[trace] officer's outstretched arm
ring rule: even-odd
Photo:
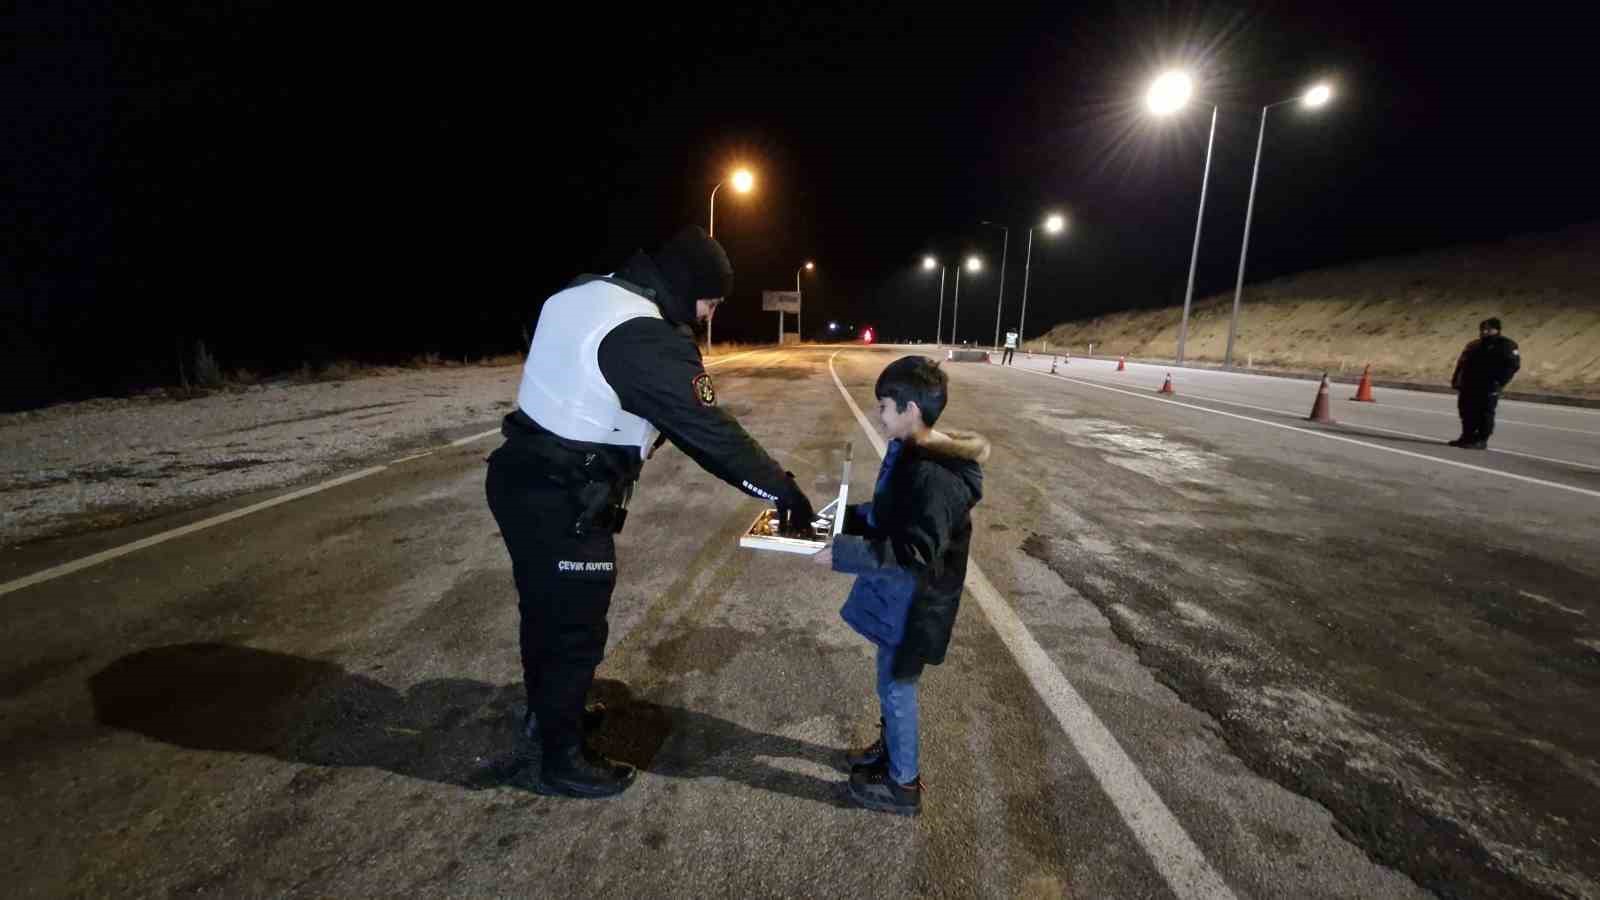
[[[602,342],[597,356],[602,373],[617,394],[622,408],[651,422],[682,451],[709,472],[745,492],[769,501],[790,500],[798,489],[779,464],[727,412],[717,406],[715,390],[692,339],[656,318],[637,318],[616,327]]]

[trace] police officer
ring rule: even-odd
[[[614,276],[584,276],[546,301],[537,320],[514,411],[503,421],[504,444],[490,455],[486,486],[488,502],[510,554],[519,598],[521,655],[529,708],[523,734],[541,745],[539,792],[576,797],[601,797],[619,794],[634,780],[635,770],[595,753],[584,741],[585,699],[607,642],[607,611],[617,578],[614,535],[622,530],[628,499],[644,462],[664,440],[670,440],[704,469],[751,495],[776,504],[784,527],[791,530],[814,519],[811,503],[788,473],[718,404],[691,330],[729,292],[733,271],[723,248],[698,227],[688,226],[651,255],[637,253]]]
[[[1517,343],[1501,335],[1501,321],[1497,318],[1489,318],[1480,323],[1480,337],[1468,343],[1458,358],[1450,386],[1458,392],[1458,409],[1462,423],[1462,436],[1448,443],[1452,446],[1470,449],[1486,449],[1488,439],[1493,432],[1495,412],[1500,394],[1521,367],[1520,354]]]
[[[1018,332],[1014,330],[1008,329],[1005,334],[1004,347],[1002,359],[1002,364],[1008,365],[1012,364],[1015,351],[1018,347],[1019,337]]]

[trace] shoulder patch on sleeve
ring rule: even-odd
[[[692,384],[696,400],[701,406],[716,406],[716,393],[710,375],[702,371],[694,377]]]

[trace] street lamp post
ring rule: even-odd
[[[934,344],[937,348],[940,344],[942,335],[942,303],[946,272],[946,267],[940,264],[938,260],[931,256],[926,256],[923,262],[923,268],[930,271],[937,266],[940,270],[941,274],[939,285],[938,304],[938,314],[936,320],[935,340]]]
[[[1317,84],[1300,97],[1282,101],[1264,106],[1261,112],[1261,119],[1250,190],[1234,299],[1225,353],[1224,367],[1231,367],[1236,337],[1251,226],[1253,217],[1253,208],[1264,141],[1264,134],[1268,110],[1297,100],[1309,108],[1317,108],[1326,104],[1331,98],[1331,88],[1325,84]]]
[[[1218,110],[1218,106],[1213,104],[1210,128],[1194,242],[1177,347],[1176,362],[1181,365],[1184,361],[1187,329],[1193,295],[1205,204]],[[1152,83],[1146,98],[1149,109],[1158,116],[1170,115],[1185,106],[1193,93],[1193,80],[1185,73],[1173,71],[1163,74]]]
[[[753,189],[754,177],[750,170],[742,168],[734,172],[731,179],[735,190],[740,193],[748,193]],[[715,201],[717,193],[725,182],[719,182],[713,189],[710,195],[708,229],[708,236],[715,238]]]
[[[738,193],[747,193],[753,188],[754,176],[748,169],[740,168],[733,173],[732,177],[733,187]],[[724,182],[719,182],[713,187],[709,202],[708,237],[714,238],[715,210],[715,201],[717,194]],[[706,350],[707,354],[711,353],[712,343],[712,324],[714,316],[715,306],[707,318],[707,339]]]
[[[796,283],[797,305],[797,338],[803,342],[803,301],[800,297],[801,293],[801,272],[814,270],[814,262],[808,261],[798,268],[795,273]],[[782,334],[783,313],[780,308],[779,329],[779,343],[781,347],[783,339]]]
[[[958,266],[957,273],[955,280],[953,301],[952,336],[952,345],[957,345],[957,334],[959,322],[959,289],[961,272],[962,268],[975,273],[981,270],[982,266],[981,258],[972,255],[966,261],[964,266]]]
[[[1000,273],[999,293],[997,300],[997,307],[994,344],[996,350],[999,346],[999,338],[1000,322],[1002,313],[1006,263],[1009,239],[1009,227],[988,221],[984,221],[982,224],[1000,228],[1004,234],[1002,261],[1002,266]]]
[[[1025,341],[1025,327],[1026,305],[1030,280],[1031,262],[1031,249],[1033,237],[1034,227],[1030,226],[1025,267],[1024,291],[1022,297],[1022,304],[1018,332],[1019,342]],[[1047,232],[1053,234],[1061,232],[1065,227],[1065,218],[1059,214],[1052,214],[1046,220],[1044,226]]]

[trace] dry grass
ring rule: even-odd
[[[1375,377],[1446,384],[1462,346],[1475,336],[1478,321],[1495,315],[1504,321],[1506,334],[1520,343],[1524,366],[1512,389],[1600,396],[1600,226],[1587,226],[1553,234],[1317,271],[1246,287],[1234,363],[1303,371],[1358,372],[1370,362]],[[1175,355],[1180,307],[1119,313],[1058,325],[1042,338],[1027,342],[1029,350],[1050,347],[1080,353],[1093,340],[1096,354],[1168,359]],[[1219,362],[1224,358],[1232,294],[1203,299],[1192,309],[1186,355],[1194,361]]]

